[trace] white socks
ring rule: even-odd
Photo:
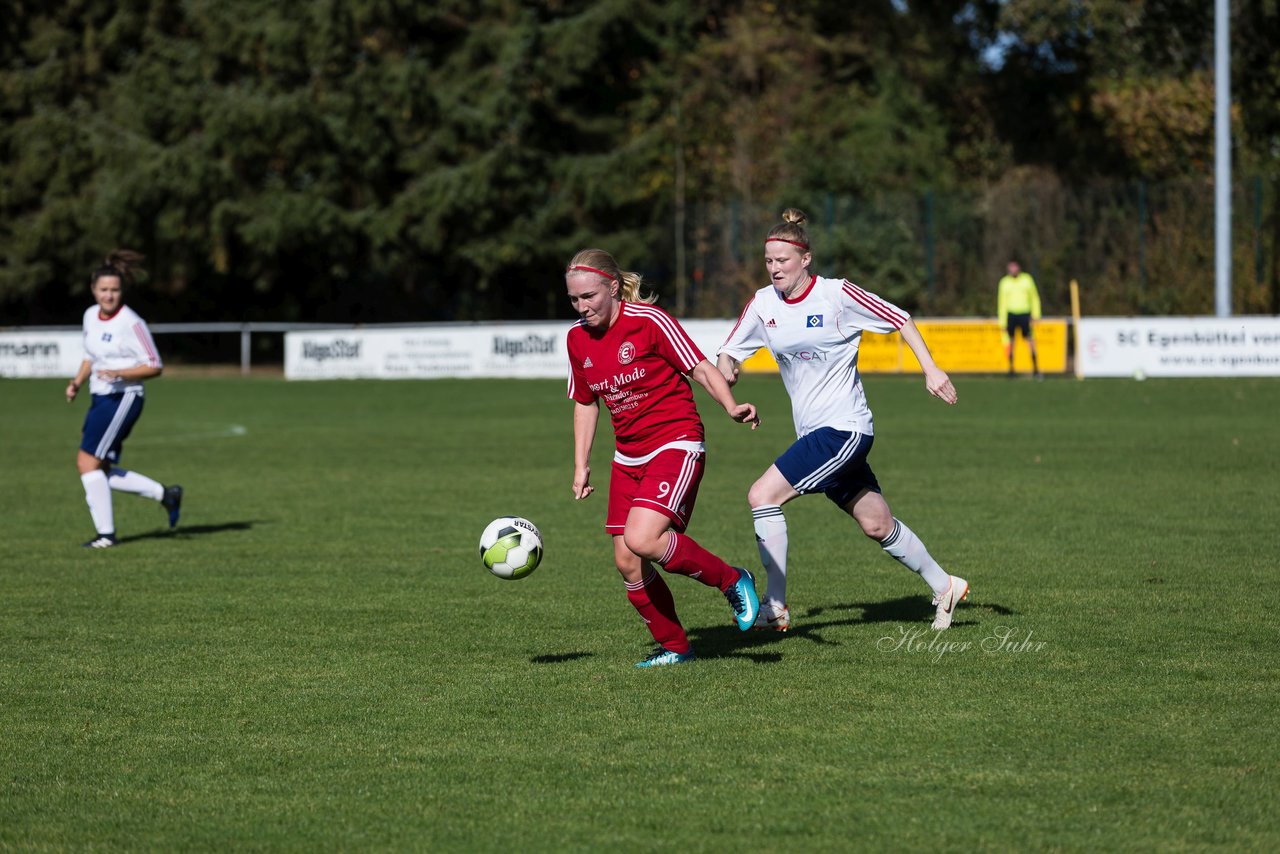
[[[766,596],[761,605],[769,605],[771,613],[777,614],[786,603],[786,580],[788,541],[787,524],[780,505],[763,505],[752,509],[754,528],[761,561],[767,573]]]
[[[114,521],[111,491],[107,477],[99,468],[81,476],[87,502],[97,534],[114,534]]]
[[[786,604],[786,584],[788,541],[787,523],[781,507],[776,505],[763,505],[752,509],[756,539],[761,561],[767,573],[767,590],[761,604],[775,614]],[[917,535],[906,525],[895,518],[893,531],[880,544],[884,551],[905,566],[920,575],[937,595],[946,592],[950,584],[950,576],[931,556]]]
[[[946,592],[950,584],[950,577],[930,555],[917,535],[903,523],[895,518],[893,531],[880,543],[885,552],[922,577],[937,595]]]
[[[163,485],[144,475],[124,469],[113,467],[108,477],[100,468],[81,475],[87,503],[97,534],[114,534],[115,528],[111,490],[135,494],[160,502],[165,494]]]
[[[109,485],[112,490],[136,494],[160,502],[164,496],[164,489],[163,485],[146,476],[139,473],[113,466],[107,479]]]

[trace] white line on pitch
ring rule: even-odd
[[[156,436],[146,436],[128,440],[130,445],[145,444],[177,443],[198,440],[241,437],[249,434],[246,426],[232,424],[221,430],[175,434]]]

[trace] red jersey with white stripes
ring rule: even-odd
[[[803,436],[822,426],[872,435],[873,423],[856,364],[862,331],[889,333],[900,329],[910,317],[906,311],[844,280],[815,277],[796,297],[785,299],[773,285],[761,288],[747,305],[720,351],[742,362],[763,346],[773,353],[792,403],[796,435]]]
[[[103,380],[96,375],[99,370],[121,370],[138,366],[164,367],[145,321],[129,307],[123,305],[110,317],[102,317],[99,307],[95,305],[86,310],[83,320],[84,359],[93,363],[89,390],[96,395],[106,395],[133,389],[141,391],[143,385],[141,380]]]
[[[641,457],[672,441],[704,441],[704,431],[686,375],[705,357],[673,316],[656,306],[623,302],[617,320],[601,333],[580,322],[568,331],[567,346],[570,368],[567,396],[586,406],[602,399],[610,413],[618,454],[627,457]]]

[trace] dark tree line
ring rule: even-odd
[[[666,304],[686,314],[730,315],[758,280],[757,239],[783,205],[805,206],[822,238],[823,270],[853,276],[920,311],[987,313],[1000,259],[1019,252],[1053,283],[1084,276],[1108,311],[1205,311],[1211,307],[1212,234],[1203,231],[1212,200],[1212,4],[1187,0],[1113,0],[688,2],[684,0],[489,0],[422,3],[411,0],[53,0],[5,0],[0,20],[0,325],[71,322],[87,300],[85,275],[109,248],[128,246],[146,253],[152,274],[137,298],[151,320],[385,321],[566,317],[559,267],[577,248],[598,244],[652,277]],[[1240,311],[1279,311],[1276,254],[1280,229],[1280,64],[1273,42],[1280,23],[1276,0],[1233,3],[1234,156],[1240,184],[1236,270]]]

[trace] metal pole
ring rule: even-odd
[[[1072,326],[1074,346],[1073,353],[1073,361],[1074,373],[1077,379],[1084,379],[1084,374],[1081,353],[1080,327],[1081,315],[1078,280],[1072,278],[1069,283],[1072,319]]]
[[[249,323],[242,324],[240,337],[241,365],[241,372],[242,376],[248,376],[250,372],[251,347],[250,343],[251,335]]]
[[[1215,0],[1215,253],[1215,299],[1216,317],[1227,317],[1231,316],[1231,167],[1229,45],[1229,0]]]

